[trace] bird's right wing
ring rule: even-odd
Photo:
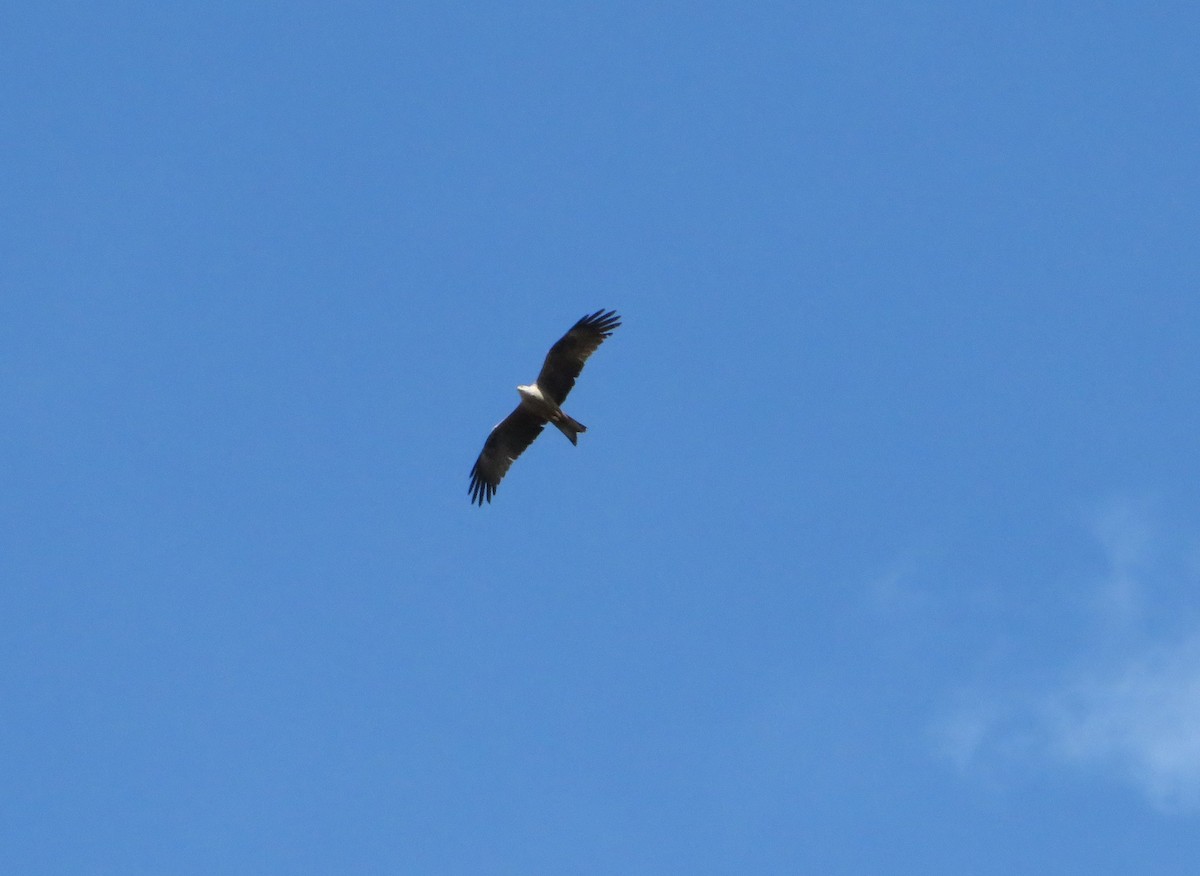
[[[490,503],[501,481],[513,462],[537,438],[547,422],[520,405],[491,431],[479,456],[471,470],[469,492],[472,502],[481,506],[485,500]]]

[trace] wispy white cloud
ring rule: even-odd
[[[1200,632],[1184,639],[1149,647],[1108,672],[1079,674],[1061,689],[1046,696],[1041,727],[1050,753],[1065,763],[1111,772],[1138,787],[1159,808],[1188,811],[1200,810]]]
[[[1006,691],[972,688],[935,728],[941,754],[965,772],[989,775],[1017,763],[1031,769],[1064,767],[1117,779],[1139,790],[1154,806],[1173,812],[1200,812],[1200,623],[1187,616],[1187,604],[1177,594],[1194,591],[1196,568],[1191,546],[1179,548],[1152,527],[1148,515],[1134,504],[1112,505],[1094,517],[1094,535],[1106,558],[1106,571],[1096,585],[1095,611],[1090,615],[1096,633],[1094,646],[1067,657],[1049,682]],[[1163,581],[1166,576],[1191,580]]]
[[[1126,501],[1109,503],[1091,515],[1092,534],[1105,556],[1108,569],[1098,588],[1098,606],[1103,620],[1111,626],[1122,627],[1135,627],[1144,621],[1143,607],[1146,567],[1154,553],[1156,536],[1147,511],[1139,504]]]

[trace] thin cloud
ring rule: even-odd
[[[963,771],[987,776],[1017,764],[1030,769],[1065,768],[1118,780],[1138,790],[1151,803],[1164,811],[1200,813],[1200,624],[1187,616],[1187,602],[1178,595],[1194,590],[1196,565],[1189,549],[1179,550],[1155,530],[1144,511],[1133,504],[1113,505],[1094,517],[1093,533],[1106,558],[1106,570],[1096,584],[1091,623],[1097,634],[1094,646],[1064,661],[1052,682],[1022,690],[1001,692],[976,690],[966,694],[935,729],[941,754]]]
[[[1043,726],[1050,752],[1066,763],[1113,773],[1139,788],[1156,805],[1163,809],[1190,811],[1200,810],[1200,630],[1187,639],[1150,648],[1108,674],[1079,677],[1047,698]]]
[[[1157,538],[1148,513],[1141,504],[1126,501],[1109,503],[1091,516],[1092,534],[1106,557],[1107,573],[1099,585],[1097,602],[1103,621],[1114,627],[1134,627],[1144,622],[1144,582],[1156,551]]]

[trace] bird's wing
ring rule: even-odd
[[[490,503],[502,479],[515,459],[530,445],[543,429],[546,421],[520,405],[491,431],[479,456],[471,470],[469,491],[472,502],[481,506],[485,500]]]
[[[549,351],[537,380],[537,385],[560,406],[573,386],[587,359],[620,324],[620,318],[615,311],[602,310],[580,319]]]

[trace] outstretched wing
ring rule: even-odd
[[[587,359],[598,347],[620,324],[620,318],[615,311],[602,310],[581,319],[550,349],[537,380],[537,385],[560,406],[572,388]]]
[[[479,456],[471,470],[469,492],[472,502],[481,506],[485,500],[490,503],[501,481],[513,462],[533,441],[540,433],[547,421],[519,406],[496,426],[489,435]]]

